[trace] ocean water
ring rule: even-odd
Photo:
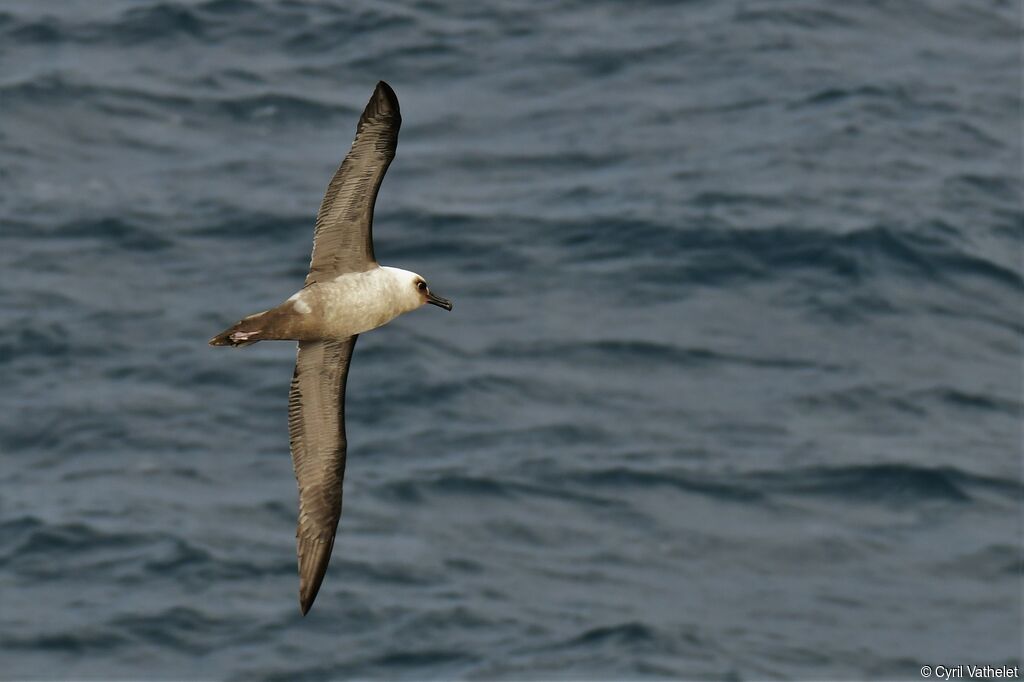
[[[568,2],[315,2],[311,0],[5,1],[0,7],[0,679],[99,680],[918,679],[921,665],[1022,663],[1022,313],[1021,4],[986,0]],[[405,118],[397,156],[380,193],[375,228],[378,259],[422,273],[456,308],[420,310],[360,338],[349,379],[346,502],[332,564],[310,616],[298,614],[294,537],[297,494],[287,447],[286,408],[294,344],[267,343],[236,351],[208,347],[205,340],[241,316],[277,304],[300,286],[308,264],[313,220],[326,182],[349,146],[359,112],[380,78],[396,88]]]

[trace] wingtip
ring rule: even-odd
[[[312,607],[318,593],[320,585],[313,583],[309,583],[300,580],[299,603],[300,609],[302,616],[306,616]]]
[[[397,96],[389,84],[384,81],[379,81],[375,88],[374,95],[371,101],[378,103],[378,110],[383,111],[391,111],[395,114],[400,116],[400,109]]]
[[[299,604],[303,617],[307,614],[315,601],[322,584],[333,548],[334,540],[333,534],[328,541],[314,537],[306,537],[297,532],[297,547],[299,575]]]

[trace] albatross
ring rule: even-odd
[[[279,306],[244,318],[210,340],[209,345],[239,347],[267,340],[298,340],[297,358],[290,390],[288,413],[291,453],[299,491],[297,538],[300,610],[304,616],[309,610],[322,583],[331,556],[342,507],[342,488],[347,448],[344,414],[346,378],[357,335],[384,325],[396,317],[429,303],[451,311],[452,302],[433,293],[423,277],[410,271],[377,264],[372,241],[372,218],[378,190],[395,153],[401,120],[398,99],[390,86],[380,81],[361,115],[351,149],[329,183],[316,219],[310,267],[303,288]]]

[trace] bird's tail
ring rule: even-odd
[[[208,341],[211,346],[228,346],[237,347],[250,345],[262,340],[263,328],[265,320],[266,312],[262,312],[246,317]]]

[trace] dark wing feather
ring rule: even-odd
[[[306,285],[332,278],[345,272],[363,272],[376,266],[372,238],[372,220],[377,193],[387,169],[395,155],[401,119],[398,101],[393,90],[385,82],[379,82],[360,118],[355,138],[349,152],[329,184],[317,217],[311,263]]]
[[[300,604],[303,615],[309,610],[320,587],[329,561],[342,506],[342,491],[347,445],[344,420],[344,398],[349,363],[357,336],[338,341],[304,341],[299,343],[295,370],[289,398],[289,424],[292,458],[299,491],[299,514],[297,532],[297,547],[300,584]]]

